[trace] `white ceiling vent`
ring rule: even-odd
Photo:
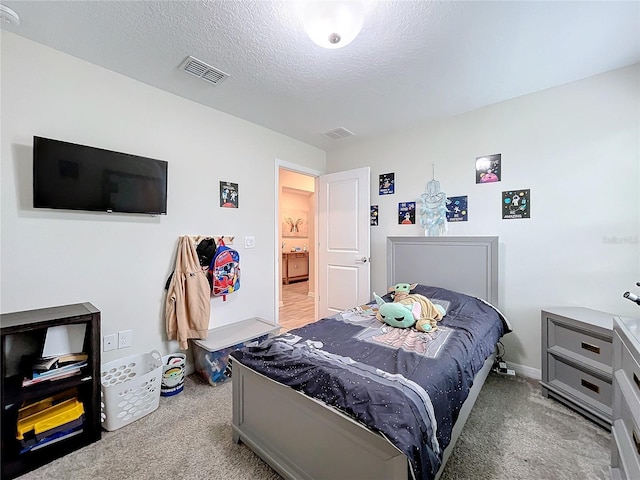
[[[215,68],[193,57],[189,56],[183,63],[181,67],[184,71],[202,79],[216,85],[220,83],[230,76],[230,75]]]
[[[340,140],[340,139],[355,135],[354,133],[342,127],[339,127],[323,133],[322,135],[323,135],[333,140]]]

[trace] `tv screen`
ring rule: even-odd
[[[33,161],[33,191],[34,207],[39,208],[153,214],[166,214],[167,200],[167,162],[159,160],[46,138],[34,136]]]

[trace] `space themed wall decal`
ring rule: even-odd
[[[398,224],[409,225],[415,225],[415,214],[416,202],[400,202],[398,205]]]
[[[448,222],[457,222],[468,221],[468,196],[457,196],[453,197],[447,197],[447,209],[446,216]]]
[[[379,174],[379,195],[389,195],[395,193],[395,182],[394,178],[396,173],[388,173],[384,174]]]
[[[518,190],[502,191],[502,219],[515,219],[530,218],[531,202],[531,195],[529,189],[522,189]]]
[[[477,156],[475,164],[476,176],[476,183],[481,184],[499,182],[501,181],[501,154],[494,154],[478,157]]]
[[[370,208],[370,226],[378,226],[378,218],[379,206],[377,205],[371,205]]]

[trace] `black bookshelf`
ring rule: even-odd
[[[0,314],[0,357],[2,364],[0,381],[1,391],[1,467],[2,479],[11,479],[94,442],[101,438],[100,405],[100,311],[90,303],[75,304],[4,314]],[[31,451],[20,453],[21,446],[16,437],[16,425],[19,408],[25,403],[29,404],[56,394],[71,391],[84,406],[84,421],[80,433]],[[88,355],[87,364],[77,375],[23,387],[24,362],[41,354],[47,330],[51,326],[85,324],[83,350]]]

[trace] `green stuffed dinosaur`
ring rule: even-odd
[[[430,320],[425,318],[421,318],[422,306],[420,302],[413,302],[412,304],[392,303],[387,303],[374,292],[374,297],[379,307],[376,317],[381,321],[391,326],[399,328],[408,328],[415,327],[418,331],[429,332],[435,330],[437,327],[431,324]]]

